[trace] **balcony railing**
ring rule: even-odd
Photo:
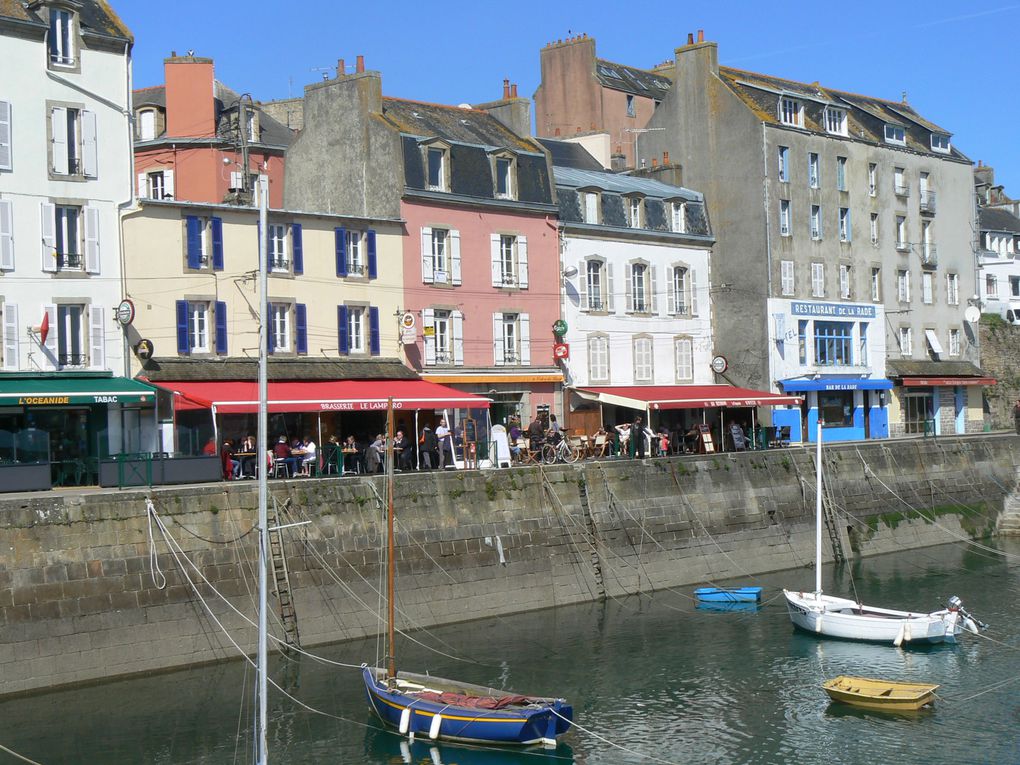
[[[347,273],[351,276],[364,276],[366,272],[366,267],[364,263],[359,261],[349,261],[347,263]]]
[[[276,272],[285,272],[290,270],[290,262],[284,258],[272,258],[270,261],[270,270]]]
[[[920,212],[926,214],[935,214],[936,210],[936,193],[933,191],[922,191],[920,197]]]
[[[925,244],[922,246],[921,255],[922,265],[926,267],[936,267],[938,263],[937,252],[937,247],[933,244]]]
[[[601,297],[589,297],[587,306],[588,310],[593,311],[601,311],[605,310],[605,304]]]
[[[57,269],[60,271],[81,271],[83,268],[83,259],[81,253],[59,253],[57,256]]]
[[[453,352],[441,350],[437,350],[435,353],[435,364],[440,365],[445,365],[454,364]]]
[[[507,287],[516,287],[518,284],[518,280],[515,274],[503,272],[501,279],[502,286]]]
[[[897,241],[895,244],[896,249],[901,252],[908,252],[910,249],[910,243],[905,241]]]
[[[60,367],[81,367],[86,366],[87,358],[85,354],[81,353],[62,353],[58,355],[58,363]]]
[[[909,197],[910,193],[910,184],[903,182],[894,182],[894,192],[896,196],[905,197]]]

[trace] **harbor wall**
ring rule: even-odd
[[[507,470],[401,474],[395,479],[396,545],[400,627],[424,627],[807,566],[814,560],[814,453],[792,447],[775,451],[635,461],[617,460]],[[254,650],[257,489],[251,482],[134,491],[42,495],[0,500],[0,695],[213,662]],[[992,535],[1006,495],[1015,489],[1019,437],[1003,435],[969,437],[845,444],[828,447],[823,458],[834,533],[845,555],[870,555]],[[284,506],[280,523],[310,522],[281,531],[301,642],[305,647],[378,633],[380,562],[384,552],[383,477],[271,481],[271,494]],[[826,533],[825,560],[831,560],[837,546]],[[271,618],[271,631],[282,637],[281,625]],[[146,512],[146,497],[152,498],[155,517]],[[814,576],[806,571],[800,577],[809,586]]]

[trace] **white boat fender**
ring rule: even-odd
[[[970,632],[975,635],[979,634],[979,630],[978,626],[975,622],[975,620],[969,617],[966,617],[963,623],[964,628]]]
[[[903,626],[903,641],[908,642],[912,640],[912,633],[911,628],[909,623],[905,623]]]
[[[429,737],[431,740],[435,740],[439,737],[442,721],[442,715],[437,713],[433,715],[432,721],[429,730]]]
[[[819,614],[815,622],[815,631],[821,634],[823,626],[823,615]]]
[[[900,628],[893,642],[894,646],[898,647],[902,645],[904,638],[905,629],[906,625],[904,623]]]
[[[400,734],[406,734],[409,732],[411,711],[409,707],[405,707],[401,712],[398,729]]]

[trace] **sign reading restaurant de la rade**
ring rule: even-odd
[[[800,316],[841,318],[876,318],[876,309],[874,305],[858,304],[828,303],[796,301],[790,301],[791,315]]]

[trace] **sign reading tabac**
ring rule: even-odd
[[[807,316],[829,318],[846,318],[850,319],[861,318],[876,318],[876,306],[863,304],[847,304],[791,301],[791,314],[795,316]]]

